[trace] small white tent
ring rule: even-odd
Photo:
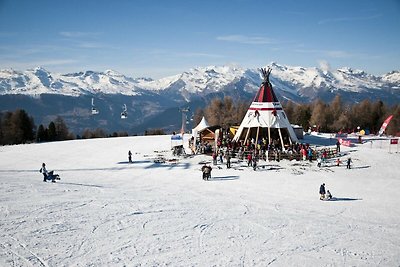
[[[233,139],[235,141],[239,141],[243,140],[245,144],[250,139],[254,139],[255,142],[263,138],[267,139],[269,143],[279,140],[283,150],[285,145],[293,144],[291,142],[299,142],[290,123],[283,109],[272,88],[272,86],[269,80],[269,76],[271,69],[261,69],[264,79],[257,94],[256,95],[237,131]]]
[[[196,127],[192,129],[192,133],[194,137],[196,135],[193,133],[197,133],[202,131],[209,127],[210,127],[210,126],[206,120],[204,116],[203,116],[201,121],[200,122]]]

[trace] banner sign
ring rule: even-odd
[[[171,140],[182,140],[182,136],[180,135],[172,135],[171,138]]]
[[[348,146],[348,147],[352,146],[351,141],[349,140],[345,140],[341,138],[339,138],[339,141],[341,145]]]
[[[390,115],[384,122],[381,127],[379,131],[379,136],[381,136],[384,132],[386,128],[393,116],[394,115]]]
[[[398,139],[391,139],[390,142],[390,144],[398,144]]]

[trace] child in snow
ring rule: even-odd
[[[327,190],[326,197],[327,201],[328,200],[332,199],[332,196],[329,190]]]

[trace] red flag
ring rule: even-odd
[[[381,136],[384,132],[386,128],[393,116],[394,115],[390,115],[384,122],[381,127],[379,131],[379,136]]]

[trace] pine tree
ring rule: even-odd
[[[69,139],[69,131],[67,126],[62,118],[63,117],[58,116],[57,117],[54,122],[56,130],[56,140],[60,141]]]
[[[48,140],[51,141],[55,141],[57,137],[56,127],[54,122],[52,120],[49,124],[48,129]]]
[[[37,131],[36,136],[36,142],[43,142],[48,141],[47,134],[47,132],[45,128],[42,124],[40,124]]]

